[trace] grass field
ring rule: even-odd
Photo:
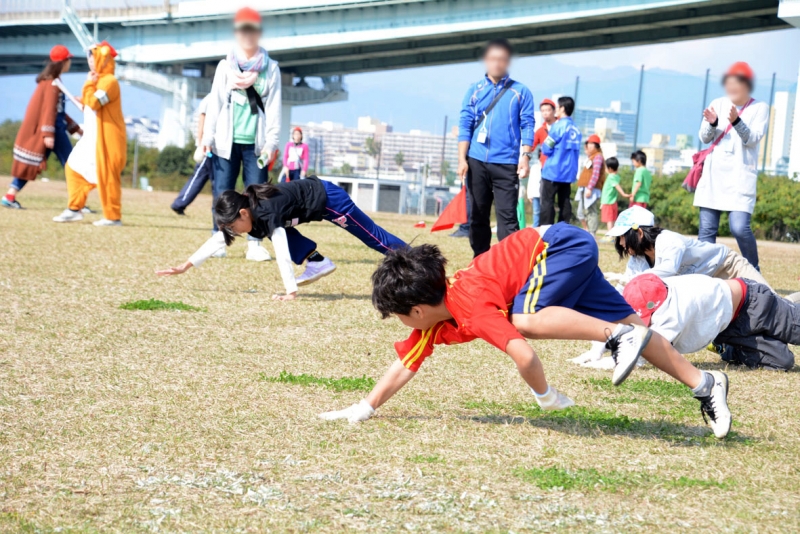
[[[490,532],[800,532],[800,374],[729,370],[734,427],[730,438],[720,443],[711,436],[689,391],[650,367],[637,370],[621,388],[612,388],[608,374],[574,366],[566,360],[585,350],[582,342],[535,343],[551,382],[574,398],[579,407],[548,415],[538,410],[509,358],[482,342],[443,348],[423,365],[418,377],[364,425],[321,421],[316,414],[357,402],[395,357],[392,343],[408,334],[397,320],[381,321],[371,307],[369,277],[379,256],[333,225],[318,222],[303,229],[340,266],[335,274],[303,290],[299,301],[278,304],[269,297],[283,287],[275,263],[254,264],[244,260],[245,243],[236,242],[225,260],[213,260],[181,277],[158,279],[153,270],[183,262],[208,235],[210,199],[204,196],[180,219],[168,209],[173,194],[124,191],[122,228],[95,228],[88,222],[60,226],[49,221],[64,208],[65,184],[36,182],[19,197],[28,210],[0,212],[0,532],[260,532],[407,531]],[[762,266],[767,279],[783,293],[800,290],[800,246],[761,242]],[[403,238],[438,243],[451,261],[451,271],[468,264],[469,243],[411,228],[417,218],[377,215],[378,221]],[[705,351],[691,357],[703,370],[724,368],[715,355]],[[623,271],[609,245],[601,245],[602,268]],[[89,204],[100,208],[94,193]]]

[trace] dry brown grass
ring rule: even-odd
[[[34,183],[21,196],[27,211],[0,210],[0,526],[2,532],[188,531],[384,531],[763,532],[800,531],[799,374],[730,370],[735,435],[726,442],[713,441],[689,395],[651,367],[636,371],[628,388],[609,388],[606,374],[566,363],[584,347],[570,342],[536,343],[551,381],[585,407],[567,418],[542,418],[508,358],[482,342],[442,349],[424,365],[419,376],[366,425],[321,422],[315,414],[356,402],[364,393],[266,381],[284,371],[324,378],[378,377],[395,356],[391,343],[408,333],[396,320],[380,321],[369,302],[369,276],[379,257],[341,230],[321,222],[305,229],[340,266],[335,274],[306,289],[301,301],[280,304],[269,299],[282,286],[276,265],[245,262],[243,242],[234,245],[227,260],[214,260],[182,277],[158,280],[152,271],[184,260],[207,235],[209,198],[201,198],[182,219],[168,211],[171,194],[124,192],[124,228],[95,228],[87,222],[62,226],[49,222],[65,205],[64,184]],[[780,291],[796,291],[800,246],[762,243],[764,273]],[[199,312],[122,310],[122,303],[153,298],[207,309]],[[426,234],[420,238],[441,245],[456,269],[470,260],[467,241]],[[414,238],[413,218],[380,215],[377,220],[405,239]],[[579,477],[563,489],[552,489],[534,468]],[[714,355],[705,351],[692,358],[705,369],[722,367]],[[604,268],[622,270],[607,244],[601,247]]]

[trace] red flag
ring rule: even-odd
[[[425,221],[420,221],[414,224],[414,228],[425,228],[426,226],[426,225]]]
[[[443,211],[431,228],[431,232],[451,229],[456,224],[463,224],[467,222],[466,188],[462,188],[460,192],[456,195]]]

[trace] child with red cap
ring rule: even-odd
[[[704,112],[699,134],[701,140],[705,143],[712,143],[713,149],[705,159],[702,175],[695,192],[694,205],[700,208],[698,240],[713,243],[717,236],[721,214],[728,211],[731,233],[736,239],[743,256],[758,270],[759,266],[757,243],[750,224],[757,197],[757,175],[760,142],[767,130],[769,115],[769,107],[766,103],[757,101],[751,96],[755,80],[753,70],[747,63],[737,62],[730,67],[723,78],[724,96],[713,100]]]
[[[623,296],[645,323],[673,344],[680,353],[687,354],[701,350],[713,342],[725,362],[751,367],[787,371],[794,367],[794,356],[786,343],[800,345],[800,307],[775,294],[767,285],[740,278],[725,280],[699,275],[687,275],[661,279],[653,274],[643,274],[633,279],[625,288]]]

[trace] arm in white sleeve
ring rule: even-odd
[[[284,228],[278,228],[274,230],[271,240],[275,251],[276,259],[287,294],[296,293],[298,289],[294,272],[294,265],[291,259],[289,250],[287,237]]]
[[[664,232],[657,238],[655,249],[655,257],[654,266],[645,272],[653,274],[661,278],[666,278],[679,275],[682,263],[682,259],[686,249],[683,241],[679,238],[675,239],[670,233]]]
[[[221,249],[226,246],[224,235],[220,230],[212,235],[188,260],[194,267],[198,267],[210,257]]]
[[[261,153],[272,154],[279,146],[279,142],[281,122],[281,112],[282,92],[281,75],[279,67],[275,63],[275,67],[270,76],[268,93],[264,103],[266,124],[265,125],[265,144]]]

